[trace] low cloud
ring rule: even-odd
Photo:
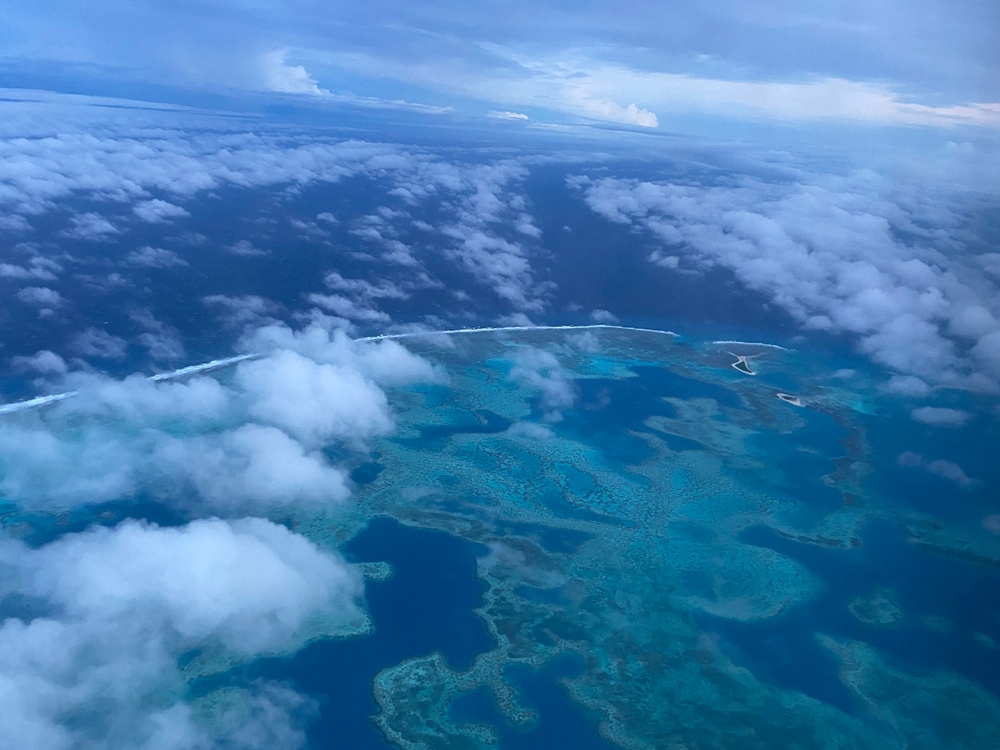
[[[552,439],[555,435],[554,431],[548,426],[542,424],[522,421],[517,421],[506,432],[510,435],[535,440],[545,440]]]
[[[341,364],[319,363],[295,351],[281,350],[261,360],[243,363],[237,368],[236,382],[252,401],[248,411],[252,417],[282,429],[307,446],[319,447],[334,440],[359,442],[376,435],[387,434],[394,426],[385,395],[376,384],[355,368]]]
[[[920,395],[928,383],[991,391],[1000,390],[1000,286],[974,267],[974,259],[945,230],[958,215],[924,195],[899,193],[889,198],[884,180],[871,171],[860,171],[847,176],[801,174],[794,185],[770,184],[748,177],[737,177],[731,184],[707,185],[682,182],[646,182],[609,178],[571,178],[569,184],[581,190],[588,206],[607,219],[646,231],[666,245],[650,259],[679,256],[693,268],[723,267],[733,272],[746,287],[764,294],[798,320],[802,328],[850,335],[861,352],[897,374],[888,387],[904,395]],[[936,210],[935,230],[927,230],[920,211]]]
[[[136,375],[120,381],[89,373],[67,373],[65,363],[43,352],[21,363],[54,377],[63,376],[62,388],[78,391],[76,396],[39,411],[5,415],[0,438],[0,495],[25,508],[61,508],[142,496],[176,505],[181,512],[213,513],[229,516],[248,511],[264,513],[285,505],[316,511],[345,501],[352,491],[346,468],[332,464],[323,451],[330,446],[363,451],[366,440],[390,432],[395,424],[383,388],[419,382],[443,382],[440,370],[394,341],[363,343],[315,324],[300,332],[275,324],[248,335],[247,342],[265,355],[236,365],[226,385],[210,376],[195,376],[182,381],[155,381]]]
[[[255,295],[231,296],[217,294],[204,297],[202,301],[205,305],[215,309],[221,320],[226,326],[236,328],[262,324],[272,320],[274,315],[280,310],[280,306],[271,300]]]
[[[971,419],[971,414],[963,410],[948,408],[927,406],[914,409],[911,413],[912,418],[916,421],[926,424],[948,427],[962,427]]]
[[[9,263],[0,263],[0,278],[6,278],[24,280],[55,281],[63,268],[56,262],[42,256],[33,256],[26,265],[21,265]]]
[[[262,249],[256,246],[248,240],[242,239],[232,244],[224,247],[225,251],[233,255],[244,257],[261,257],[269,254],[267,250]]]
[[[409,298],[409,293],[385,280],[380,280],[373,282],[362,279],[346,278],[336,271],[332,271],[323,278],[325,283],[331,290],[350,293],[364,299],[391,299],[404,300]]]
[[[934,475],[951,481],[965,489],[979,484],[978,480],[969,477],[959,465],[949,460],[942,459],[928,460],[922,455],[911,451],[907,451],[900,454],[897,459],[897,463],[901,466],[922,469]]]
[[[102,241],[120,233],[119,229],[108,220],[99,214],[91,212],[76,216],[71,218],[71,226],[63,233],[69,238],[88,241]]]
[[[122,204],[154,220],[181,217],[182,204],[199,194],[229,187],[248,189],[287,186],[294,191],[313,183],[333,183],[362,175],[377,179],[391,202],[356,220],[320,211],[316,223],[288,219],[311,235],[328,237],[332,218],[370,246],[358,248],[358,255],[410,271],[420,287],[432,282],[425,268],[425,253],[441,254],[467,271],[472,280],[517,310],[538,311],[544,308],[554,284],[538,280],[531,260],[540,247],[541,234],[520,185],[529,172],[513,158],[494,163],[449,161],[426,149],[354,140],[338,141],[319,135],[290,141],[281,130],[239,131],[227,120],[216,128],[196,129],[169,108],[157,114],[157,128],[110,108],[71,108],[72,118],[64,115],[69,103],[58,100],[29,106],[51,108],[52,118],[17,118],[5,123],[4,159],[0,160],[0,207],[6,215],[46,215],[71,196],[87,201],[111,203],[106,217],[94,211],[73,217],[67,234],[76,239],[107,241],[119,238],[118,218]],[[58,263],[33,259],[29,262],[0,262],[0,276],[53,281],[59,272]],[[129,254],[126,262],[137,267],[164,268],[176,264],[175,259],[162,253],[140,249]],[[241,239],[223,248],[240,256],[264,255],[268,246]],[[399,207],[432,205],[439,214],[432,226]],[[284,87],[312,91],[307,74],[306,82]],[[32,163],[32,173],[15,168],[18,163]],[[295,69],[280,56],[280,67]],[[414,242],[413,231],[419,229],[422,236]],[[246,325],[230,317],[227,323]]]
[[[573,406],[577,396],[577,389],[570,374],[552,353],[532,347],[517,351],[508,379],[529,390],[537,393],[544,413],[544,419],[549,422],[557,422],[562,420],[562,411]]]
[[[487,116],[493,119],[511,120],[518,121],[525,121],[529,120],[529,116],[527,114],[505,110],[500,111],[496,110],[488,112]]]
[[[283,324],[276,324],[259,328],[245,339],[244,346],[250,351],[292,351],[321,364],[331,364],[356,370],[379,386],[397,386],[418,383],[447,383],[447,375],[441,368],[414,354],[396,341],[386,339],[368,342],[352,341],[342,330],[315,323],[301,330],[294,330]]]
[[[326,311],[343,318],[356,321],[387,324],[392,321],[389,315],[368,305],[358,303],[342,295],[335,295],[312,293],[305,296],[308,301]]]
[[[17,292],[15,296],[22,303],[44,308],[55,308],[60,306],[65,301],[59,292],[47,287],[25,287]]]
[[[623,106],[615,101],[585,98],[578,102],[583,113],[595,119],[633,125],[648,128],[657,128],[659,124],[657,115],[647,109],[641,108],[634,103]]]
[[[148,310],[133,310],[129,315],[130,320],[136,325],[144,329],[137,338],[138,343],[147,349],[151,358],[155,361],[173,363],[185,357],[185,349],[179,331],[175,328],[158,319]]]
[[[131,266],[158,269],[164,269],[184,267],[189,264],[175,252],[167,249],[149,246],[145,246],[126,254],[125,263]]]
[[[76,353],[84,357],[89,357],[112,360],[124,359],[127,352],[127,342],[123,339],[96,327],[92,327],[77,335],[70,344],[70,348]]]
[[[178,218],[190,217],[190,213],[180,206],[160,199],[154,199],[137,203],[133,208],[133,212],[138,218],[150,223],[163,223]]]
[[[185,684],[178,670],[178,658],[189,650],[211,644],[240,657],[281,652],[296,645],[295,636],[310,618],[320,615],[347,623],[360,617],[361,578],[339,558],[280,526],[262,519],[250,518],[235,521],[201,520],[170,529],[130,520],[113,529],[97,527],[34,549],[9,541],[0,541],[0,598],[15,596],[30,604],[31,616],[9,617],[0,624],[0,719],[6,743],[13,747],[41,747],[64,750],[88,747],[138,747],[177,750],[220,746],[257,747],[256,743],[240,744],[239,735],[269,737],[275,750],[300,748],[302,697],[279,685],[260,683],[236,696],[231,708],[207,717],[187,702]]]
[[[43,350],[29,356],[23,355],[15,356],[12,360],[13,367],[17,370],[33,372],[45,375],[65,375],[70,369],[63,358],[49,350]]]

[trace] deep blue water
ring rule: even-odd
[[[372,695],[372,681],[378,672],[407,659],[441,651],[451,669],[466,670],[478,653],[494,646],[484,624],[471,610],[481,604],[486,585],[476,576],[476,557],[486,553],[486,548],[444,533],[408,527],[388,518],[377,518],[343,550],[348,558],[357,561],[388,561],[394,568],[391,580],[366,582],[367,608],[375,623],[375,631],[369,637],[313,643],[291,658],[260,661],[244,679],[259,677],[289,681],[320,702],[321,712],[308,731],[311,748],[384,749],[390,747],[369,718],[379,710]]]
[[[986,650],[971,637],[976,631],[1000,639],[1000,584],[992,568],[933,554],[907,543],[896,526],[882,521],[870,523],[862,534],[862,549],[842,550],[801,543],[782,537],[769,527],[755,527],[744,532],[740,541],[770,548],[799,562],[824,581],[826,588],[815,600],[790,609],[777,618],[756,622],[736,622],[700,613],[692,615],[702,628],[719,633],[729,654],[767,683],[794,689],[862,717],[866,713],[839,680],[837,659],[814,639],[815,632],[869,642],[906,671],[949,670],[964,675],[1000,696],[1000,653]],[[852,615],[847,606],[857,597],[870,595],[878,588],[889,588],[905,615],[891,627],[863,624]],[[923,617],[928,615],[945,616],[955,625],[951,633],[940,633],[924,626]]]
[[[517,690],[522,701],[536,711],[538,721],[528,728],[510,726],[497,709],[489,690],[481,688],[458,697],[453,703],[450,716],[455,722],[470,723],[491,723],[499,729],[499,747],[521,750],[552,750],[556,748],[571,748],[575,750],[612,750],[617,747],[603,738],[598,731],[599,717],[571,699],[565,687],[559,682],[560,678],[574,676],[580,672],[579,662],[570,655],[551,661],[538,671],[522,665],[512,665],[505,670],[505,678]]]
[[[651,416],[677,417],[676,410],[670,403],[662,401],[662,397],[694,398],[699,397],[712,398],[721,404],[733,408],[745,408],[736,393],[724,387],[678,374],[664,366],[644,366],[630,367],[636,378],[578,380],[575,384],[579,391],[578,406],[567,414],[557,427],[559,432],[601,450],[610,464],[617,466],[640,463],[653,457],[654,451],[646,441],[629,433],[633,431],[649,431],[644,422]],[[701,443],[686,437],[657,433],[673,451],[705,449]],[[536,401],[534,417],[539,418],[545,410]]]
[[[619,317],[680,321],[684,323],[729,323],[733,321],[760,329],[792,330],[794,326],[790,317],[760,295],[745,288],[729,270],[719,268],[704,270],[698,274],[680,274],[654,265],[647,260],[651,249],[669,250],[662,241],[645,234],[636,234],[631,227],[610,222],[587,207],[582,191],[566,189],[566,175],[589,172],[585,166],[538,166],[533,168],[525,183],[537,226],[542,230],[547,257],[539,257],[534,263],[545,268],[545,275],[557,282],[555,309],[564,309],[578,303],[588,310],[601,308],[614,311]],[[632,174],[643,179],[678,179],[681,170],[699,169],[696,165],[671,165],[669,174],[652,175],[649,161],[616,163],[616,175],[624,177]],[[683,255],[685,249],[678,247],[675,254]],[[613,250],[613,259],[609,263],[609,250]]]
[[[27,523],[27,533],[20,537],[28,546],[39,547],[54,541],[65,534],[81,532],[94,526],[114,526],[127,519],[140,519],[165,527],[182,525],[190,520],[187,514],[158,502],[143,498],[130,501],[117,501],[85,506],[78,506],[57,515],[49,513],[16,513],[7,520]]]
[[[313,643],[290,659],[267,659],[231,674],[202,681],[194,690],[205,691],[231,680],[241,684],[259,677],[290,682],[320,703],[320,713],[308,730],[310,747],[361,750],[388,750],[389,746],[370,719],[379,709],[372,696],[372,680],[382,670],[407,659],[440,651],[451,669],[467,670],[477,654],[494,646],[483,622],[471,610],[481,604],[486,585],[476,576],[476,558],[488,550],[483,546],[444,533],[405,526],[390,518],[377,518],[345,547],[345,556],[356,561],[388,561],[395,571],[391,580],[366,582],[367,607],[376,627],[369,637]],[[499,723],[504,747],[552,747],[552,738],[568,732],[582,741],[574,747],[610,747],[597,735],[596,721],[573,703],[557,680],[577,667],[559,662],[537,672],[513,670],[508,677],[543,717],[543,723],[528,734],[507,727],[495,706],[486,705],[482,696],[470,699]]]
[[[497,530],[501,532],[509,531],[519,536],[527,536],[537,540],[540,545],[548,551],[558,553],[564,553],[576,551],[580,545],[593,536],[585,532],[569,529],[561,529],[538,524],[500,520],[496,524]]]
[[[962,403],[943,403],[939,405],[963,408],[973,414],[972,421],[958,430],[919,424],[910,418],[909,411],[920,403],[902,403],[878,419],[870,422],[868,437],[876,454],[887,459],[871,479],[874,491],[902,506],[933,516],[974,526],[987,514],[1000,512],[1000,495],[995,491],[1000,484],[1000,464],[997,460],[996,446],[1000,443],[1000,425],[981,414],[989,407],[970,399]],[[942,459],[957,463],[975,482],[969,486],[960,486],[950,479],[936,475],[918,467],[897,465],[896,457],[904,451],[916,452],[927,461]]]
[[[486,409],[481,409],[470,412],[458,412],[445,424],[422,425],[418,427],[420,435],[410,438],[394,438],[395,442],[408,447],[431,451],[443,446],[449,438],[459,434],[497,434],[511,427],[512,421]]]

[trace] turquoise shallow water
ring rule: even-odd
[[[409,668],[450,686],[452,700],[426,702],[428,696],[382,701],[382,721],[425,742],[436,736],[445,748],[459,736],[477,746],[484,736],[510,747],[533,747],[526,732],[572,725],[538,704],[568,696],[597,718],[604,740],[627,747],[736,745],[771,747],[985,746],[982,734],[964,734],[955,727],[968,719],[994,726],[997,689],[997,569],[986,551],[976,562],[963,555],[963,534],[988,546],[993,541],[969,525],[943,529],[927,544],[917,545],[905,529],[920,522],[920,501],[877,495],[875,478],[896,473],[893,450],[904,450],[911,426],[901,421],[896,444],[875,450],[865,435],[874,428],[884,443],[891,431],[877,414],[866,383],[840,384],[805,354],[773,352],[755,361],[760,377],[743,376],[728,367],[731,357],[633,333],[602,336],[600,353],[579,353],[559,337],[530,334],[464,343],[443,357],[453,375],[451,393],[424,404],[418,395],[400,396],[403,421],[416,429],[383,452],[380,480],[367,487],[362,501],[402,516],[408,523],[442,529],[490,545],[478,571],[490,586],[482,614],[498,641],[468,670],[434,670],[418,660],[384,672],[385,684],[397,685]],[[557,351],[577,397],[554,421],[543,393],[512,387],[506,376],[521,346]],[[553,437],[527,439],[504,429],[522,420],[544,425]],[[402,504],[390,494],[401,483],[424,487],[421,504]],[[575,655],[579,669],[545,682],[564,655]],[[527,674],[550,686],[544,700],[518,682]],[[775,398],[778,389],[803,397],[802,410]],[[424,445],[434,445],[431,465],[417,465]],[[571,542],[551,543],[567,532],[579,535]],[[892,702],[879,697],[887,689],[899,695]],[[431,731],[427,714],[443,717]],[[973,492],[968,503],[989,503]]]
[[[454,336],[451,349],[415,338],[407,343],[448,372],[449,385],[389,390],[398,430],[371,442],[364,457],[333,450],[330,459],[350,463],[357,496],[347,514],[316,519],[285,513],[275,518],[357,563],[388,563],[392,576],[366,581],[366,608],[374,628],[370,635],[312,642],[293,656],[248,662],[194,681],[192,697],[263,678],[288,682],[317,702],[309,733],[310,747],[503,748],[566,747],[991,748],[1000,727],[1000,543],[980,522],[998,510],[984,456],[995,435],[953,433],[941,447],[984,479],[964,488],[895,461],[904,449],[931,454],[936,444],[893,403],[882,403],[869,376],[833,377],[818,354],[745,347],[759,375],[745,376],[732,368],[733,355],[705,343],[634,331],[602,330],[583,342],[568,332],[534,331]],[[185,520],[155,503],[130,502],[54,516],[8,512],[3,521],[31,544],[42,544],[64,533],[133,516],[170,524]],[[513,373],[539,351],[550,353],[559,365],[537,374],[549,386]],[[779,390],[802,398],[801,409],[776,398]],[[570,394],[554,405],[546,387]]]

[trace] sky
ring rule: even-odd
[[[395,341],[355,341],[366,335],[486,324],[525,325],[557,318],[602,323],[654,317],[752,327],[769,327],[782,341],[850,349],[878,372],[880,395],[896,399],[911,429],[952,436],[1000,418],[1000,255],[997,251],[1000,5],[984,1],[630,3],[619,8],[597,3],[209,2],[9,2],[0,7],[0,386],[4,401],[70,391],[80,394],[42,409],[0,413],[0,491],[22,514],[71,513],[130,497],[163,504],[174,522],[136,520],[72,531],[36,544],[13,532],[0,541],[0,724],[19,748],[209,748],[227,736],[232,747],[298,748],[314,704],[285,685],[257,682],[206,721],[186,692],[177,659],[208,642],[232,659],[294,652],[319,620],[333,628],[362,618],[365,582],[341,556],[274,520],[348,508],[355,491],[348,465],[366,456],[368,440],[396,431],[392,389],[446,384],[448,374]],[[513,363],[511,382],[537,392],[545,422],[518,428],[544,440],[575,400],[574,386],[551,353],[528,348]],[[979,490],[975,470],[924,449],[899,454],[899,466],[945,478],[959,493]],[[151,381],[145,376],[235,352],[256,353],[221,376]]]
[[[0,54],[10,77],[45,70],[54,76],[195,89],[286,92],[316,97],[393,102],[479,114],[586,120],[667,129],[693,115],[799,123],[814,121],[890,126],[904,125],[996,127],[1000,121],[1000,86],[995,30],[1000,27],[1000,9],[988,0],[948,3],[941,0],[866,2],[860,0],[790,3],[785,1],[689,3],[633,2],[609,11],[607,4],[538,2],[332,4],[324,2],[189,2],[166,5],[150,0],[84,6],[59,0],[42,4],[13,0],[0,11]]]

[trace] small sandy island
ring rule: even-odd
[[[737,359],[731,366],[741,372],[748,375],[756,375],[757,373],[751,369],[748,363],[748,357],[744,355],[734,355]]]
[[[779,393],[775,394],[781,400],[798,407],[803,407],[804,405],[799,397],[784,393]]]

